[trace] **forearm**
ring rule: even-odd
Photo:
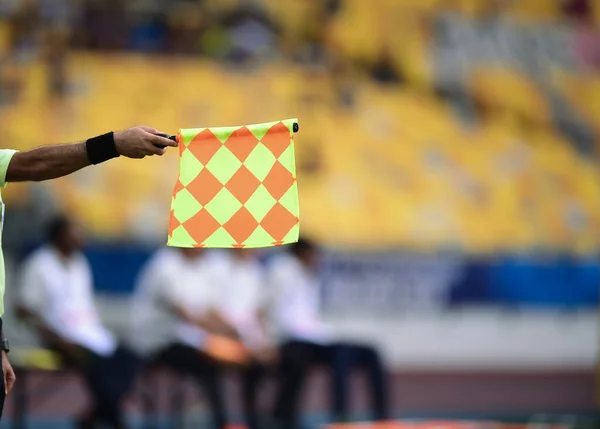
[[[39,181],[48,180],[65,176],[90,165],[90,162],[86,148],[86,143],[80,143],[44,146],[28,151],[15,153],[11,160],[7,170],[6,177],[6,182]]]
[[[228,321],[220,312],[214,309],[210,309],[207,313],[204,319],[206,323],[213,327],[213,330],[217,333],[239,339],[240,335],[238,331],[235,326]]]
[[[212,311],[209,311],[201,315],[193,314],[182,306],[176,304],[173,308],[176,315],[184,322],[198,327],[210,333],[236,337],[238,337],[237,332],[222,320],[222,318],[217,315]]]
[[[154,129],[146,127],[136,127],[124,131],[116,132],[111,132],[89,139],[85,142],[59,145],[44,146],[25,152],[18,152],[13,155],[6,170],[6,182],[41,181],[62,177],[70,174],[92,164],[96,165],[122,155],[128,158],[142,158],[153,155],[163,155],[168,147],[177,147],[178,143]]]
[[[22,305],[17,306],[17,316],[24,322],[35,330],[41,339],[42,339],[47,343],[53,344],[60,348],[68,348],[71,344],[59,335],[52,329],[34,312]]]
[[[197,316],[193,314],[182,306],[174,305],[172,309],[179,319],[185,323],[196,326],[202,329],[211,332],[215,328],[207,321],[205,317],[201,316]]]
[[[258,323],[261,329],[264,333],[268,333],[270,330],[269,310],[266,308],[261,308],[258,312],[256,318],[257,316]]]

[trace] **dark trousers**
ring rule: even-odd
[[[6,398],[5,387],[4,377],[2,376],[0,382],[0,420],[2,416],[5,399]],[[0,368],[2,369],[2,373],[3,375],[4,370],[2,366],[2,362],[0,358]]]
[[[385,384],[385,377],[384,370],[379,355],[373,348],[367,346],[341,343],[332,346],[331,355],[331,365],[333,373],[333,390],[332,394],[334,403],[333,409],[337,420],[343,421],[347,420],[349,415],[348,404],[349,382],[349,376],[354,368],[359,368],[363,370],[367,373],[371,397],[372,413],[375,420],[384,420],[388,418],[387,409],[387,390]]]
[[[258,396],[257,394],[261,381],[270,368],[268,368],[258,363],[252,363],[242,371],[242,402],[245,419],[248,429],[260,429],[258,414],[257,403]]]
[[[138,359],[132,352],[120,345],[111,356],[101,356],[88,351],[82,369],[85,382],[93,398],[93,409],[92,420],[106,424],[110,427],[117,429],[125,427],[124,420],[121,411],[121,404],[124,397],[128,392],[133,382],[139,363]]]
[[[82,429],[89,429],[94,428],[96,424],[100,423],[114,429],[122,429],[126,427],[121,410],[121,404],[123,399],[128,392],[133,382],[140,362],[137,356],[120,344],[112,355],[106,356],[99,355],[85,348],[76,346],[67,350],[51,343],[47,346],[57,352],[61,357],[65,367],[74,369],[80,372],[87,387],[92,397],[92,406],[91,413],[87,415],[78,422],[78,427]]]
[[[258,394],[261,382],[268,372],[273,372],[277,375],[278,383],[278,389],[272,415],[275,427],[285,429],[295,429],[297,425],[296,418],[298,401],[304,375],[306,371],[305,367],[306,363],[295,355],[297,351],[295,347],[291,347],[287,344],[280,348],[280,361],[273,369],[255,362],[242,370],[242,384],[243,406],[246,422],[249,429],[260,429],[257,406]]]
[[[210,407],[213,415],[214,427],[218,429],[225,429],[226,425],[226,416],[221,385],[222,371],[220,365],[211,358],[199,350],[183,344],[174,344],[169,347],[160,353],[157,358],[158,362],[171,366],[175,370],[181,373],[191,375],[197,379],[205,390]]]
[[[297,428],[298,405],[301,391],[309,369],[315,365],[324,365],[331,368],[333,377],[332,389],[333,409],[336,420],[346,420],[348,416],[348,404],[349,376],[354,368],[364,369],[368,374],[369,378],[374,418],[379,421],[387,418],[387,396],[384,371],[378,353],[368,346],[344,343],[325,345],[303,341],[294,340],[286,343],[281,347],[280,356],[279,380],[280,384],[274,411],[274,416],[284,428]],[[257,429],[256,416],[256,397],[259,380],[265,370],[259,366],[254,366],[246,370],[244,378],[244,404],[249,427],[253,429]]]

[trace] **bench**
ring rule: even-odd
[[[10,358],[18,380],[11,395],[13,396],[14,406],[12,425],[12,429],[26,429],[27,425],[26,421],[33,399],[41,402],[51,397],[55,392],[57,388],[40,389],[40,382],[35,389],[31,389],[30,382],[37,372],[53,376],[64,375],[74,375],[76,371],[62,367],[60,357],[57,353],[50,350],[38,348],[17,348],[11,351]],[[175,382],[168,385],[172,388],[166,391],[167,401],[161,401],[160,393],[165,394],[164,386],[157,387],[158,381],[156,375],[164,369],[160,365],[150,363],[141,370],[135,387],[132,391],[139,402],[144,416],[144,429],[156,429],[155,413],[160,403],[166,403],[168,407],[166,411],[173,429],[181,427],[185,402],[185,386],[181,378],[175,378]]]

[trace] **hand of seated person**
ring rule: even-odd
[[[227,337],[233,340],[239,341],[241,337],[238,331],[217,311],[211,308],[202,318],[202,322],[206,329],[212,333],[216,335]]]
[[[215,360],[221,363],[229,365],[246,365],[250,360],[250,354],[246,347],[241,342],[224,335],[210,334],[206,340],[203,351]]]

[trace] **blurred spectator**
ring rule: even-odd
[[[600,34],[594,24],[593,13],[591,5],[588,0],[565,0],[563,3],[563,12],[566,17],[574,27],[575,34],[572,48],[580,67],[586,70],[597,69],[600,65]]]
[[[161,51],[164,47],[164,41],[167,31],[166,24],[161,16],[148,13],[139,13],[132,16],[129,23],[130,27],[129,40],[129,44],[128,48],[133,51],[144,52],[149,52],[149,53]]]
[[[271,57],[277,54],[279,30],[278,25],[270,18],[259,4],[246,2],[238,8],[223,15],[220,20],[220,25],[226,30],[228,41],[230,48],[226,56],[227,59],[235,63],[243,63],[249,60],[256,59],[263,59]]]
[[[220,271],[221,277],[217,288],[219,292],[219,309],[224,316],[236,329],[245,345],[252,351],[253,359],[244,369],[243,403],[246,420],[249,429],[260,429],[257,408],[257,386],[258,380],[269,366],[275,363],[277,357],[276,346],[271,340],[267,330],[265,315],[265,283],[264,270],[252,249],[235,249],[231,253],[223,267]]]
[[[127,23],[124,12],[124,2],[117,0],[88,0],[84,4],[81,21],[76,30],[75,45],[85,47],[89,49],[110,50],[122,49],[126,45],[127,33]]]
[[[270,362],[267,357],[272,353],[275,345],[270,339],[266,320],[266,302],[267,298],[264,291],[265,277],[264,269],[257,257],[256,251],[252,249],[234,249],[219,271],[220,279],[218,289],[219,298],[216,310],[235,328],[245,345],[259,356],[263,356]]]
[[[168,24],[167,49],[169,53],[190,53],[197,52],[201,47],[201,39],[205,32],[213,22],[214,18],[210,12],[204,8],[200,2],[183,1],[171,6],[171,10],[169,10]]]
[[[20,67],[18,66],[13,58],[8,58],[0,63],[0,105],[4,104],[8,104],[16,102],[23,88],[24,84],[20,71]]]
[[[132,340],[136,348],[151,361],[165,364],[180,372],[194,376],[205,388],[213,416],[215,428],[222,429],[226,428],[226,415],[220,383],[223,363],[238,363],[244,361],[244,348],[235,346],[238,336],[234,329],[213,309],[218,308],[218,298],[214,268],[202,249],[164,249],[155,254],[144,268],[136,288],[133,300],[133,335]],[[217,342],[216,347],[214,338],[226,340]]]
[[[9,16],[9,48],[13,56],[17,57],[21,60],[29,58],[36,53],[40,36],[39,31],[41,28],[41,19],[39,6],[36,0],[22,0],[16,6],[13,12]]]
[[[355,106],[356,91],[357,85],[354,66],[348,60],[339,56],[334,59],[331,71],[333,83],[336,93],[337,101],[342,107],[350,109]]]
[[[291,407],[295,405],[308,370],[312,365],[325,365],[331,368],[333,373],[332,396],[334,403],[334,412],[336,421],[348,421],[348,381],[353,368],[359,367],[367,370],[370,382],[374,418],[380,421],[387,418],[387,396],[384,371],[377,351],[369,346],[336,341],[326,325],[322,321],[319,316],[320,286],[317,271],[319,262],[317,249],[310,241],[301,240],[292,246],[290,254],[277,257],[271,264],[269,271],[269,282],[275,292],[273,315],[277,331],[283,342],[281,354],[290,358],[283,362],[285,371],[282,376],[287,390],[282,392]],[[295,409],[290,414],[291,420],[284,422],[286,428],[295,428]]]
[[[564,15],[568,18],[573,19],[584,21],[591,21],[593,13],[591,5],[589,0],[562,0],[562,7]]]
[[[381,83],[400,83],[400,77],[398,72],[393,63],[391,54],[388,48],[384,48],[380,54],[377,60],[373,65],[371,69],[372,78]]]
[[[94,428],[98,422],[115,429],[125,428],[125,424],[120,409],[121,400],[127,392],[134,377],[137,363],[134,355],[118,343],[115,337],[103,327],[93,301],[92,273],[85,257],[81,252],[83,238],[79,227],[68,218],[58,217],[51,222],[48,231],[48,244],[31,255],[24,264],[18,313],[36,328],[44,345],[59,353],[65,364],[80,371],[93,396],[93,409],[77,422],[79,428]]]
[[[61,99],[66,93],[68,88],[67,73],[68,35],[66,31],[58,28],[49,28],[45,34],[45,52],[44,59],[47,67],[48,85],[49,94],[53,98]]]

